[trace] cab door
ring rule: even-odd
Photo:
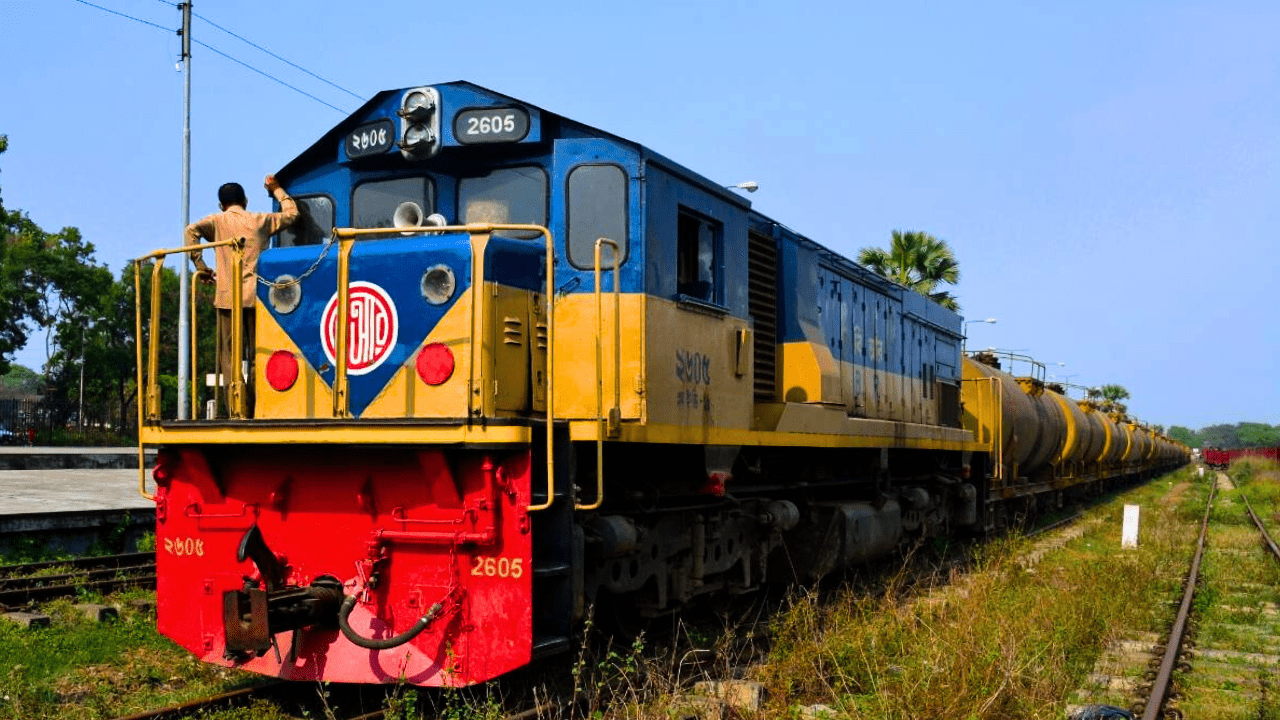
[[[638,388],[643,390],[642,362],[644,342],[643,287],[644,247],[641,237],[640,157],[631,149],[602,139],[560,139],[555,141],[550,200],[550,228],[556,243],[555,284],[557,288],[554,349],[555,416],[562,418],[592,418],[597,415],[596,341],[603,343],[603,405],[606,415],[613,404],[613,389],[617,378],[621,387],[620,415],[624,419],[638,418],[642,412]],[[603,312],[597,313],[595,294],[594,254],[596,239],[604,237],[619,243],[618,280],[621,284],[621,329],[613,322],[614,256],[612,248],[604,246],[601,253]],[[621,354],[615,351],[615,341],[621,340]]]

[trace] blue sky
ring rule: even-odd
[[[1280,341],[1274,316],[1280,205],[1280,55],[1274,51],[1280,4],[1266,2],[878,3],[677,2],[657,0],[615,6],[592,2],[375,3],[196,1],[195,12],[365,98],[380,90],[463,78],[643,143],[720,182],[757,181],[756,208],[844,254],[886,243],[891,228],[926,230],[950,242],[961,264],[960,301],[968,318],[998,318],[998,324],[970,324],[969,346],[1020,349],[1049,363],[1054,374],[1085,385],[1120,383],[1132,391],[1131,411],[1148,422],[1193,426],[1244,420],[1280,423],[1280,384],[1274,376]],[[46,229],[77,225],[114,272],[145,251],[181,243],[182,74],[175,71],[177,36],[68,0],[0,0],[0,130],[11,142],[0,162],[0,188],[6,208],[21,208]],[[251,188],[250,207],[266,208],[259,181],[308,146],[344,115],[197,46],[193,63],[192,219],[214,211],[216,185],[234,179]],[[349,112],[362,102],[269,57],[199,20],[192,36]],[[163,0],[93,0],[98,4],[171,29],[179,24],[178,11]],[[40,339],[16,358],[36,368],[45,360]]]

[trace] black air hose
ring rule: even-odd
[[[411,628],[400,634],[389,638],[381,639],[372,639],[361,636],[349,625],[348,619],[358,599],[354,596],[347,596],[342,605],[338,614],[338,624],[345,637],[354,644],[363,648],[375,650],[384,650],[393,648],[407,643],[419,634],[439,615],[443,608],[441,603],[434,604]]]

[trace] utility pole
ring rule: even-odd
[[[190,255],[183,253],[180,265],[180,291],[178,357],[178,419],[185,420],[190,418],[189,380],[191,372],[190,341],[190,305],[192,301],[190,282]],[[191,93],[191,34],[192,0],[187,0],[177,5],[182,14],[182,28],[179,32],[182,39],[181,59],[185,76],[184,99],[183,159],[182,218],[183,230],[190,224],[190,145]]]

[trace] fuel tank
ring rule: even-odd
[[[1125,428],[1132,438],[1129,452],[1125,456],[1123,461],[1127,464],[1141,464],[1147,457],[1152,445],[1152,440],[1148,432],[1140,426],[1132,423],[1124,423]]]
[[[1042,383],[1017,378],[990,365],[965,357],[964,368],[966,413],[975,415],[968,420],[979,428],[997,428],[1001,444],[1001,460],[1011,475],[1028,476],[1052,461],[1060,454],[1066,441],[1067,421],[1064,410],[1045,390]],[[983,416],[998,413],[998,417]],[[993,394],[998,400],[992,401]]]
[[[1081,461],[1087,464],[1093,464],[1100,461],[1107,447],[1108,433],[1106,416],[1088,403],[1078,403],[1077,407],[1084,416],[1089,427],[1088,438],[1089,442],[1083,446]]]
[[[1094,436],[1096,430],[1083,410],[1073,401],[1053,389],[1046,388],[1044,394],[1057,405],[1064,423],[1065,434],[1061,449],[1057,456],[1053,461],[1055,465],[1082,462],[1087,453],[1096,442]]]

